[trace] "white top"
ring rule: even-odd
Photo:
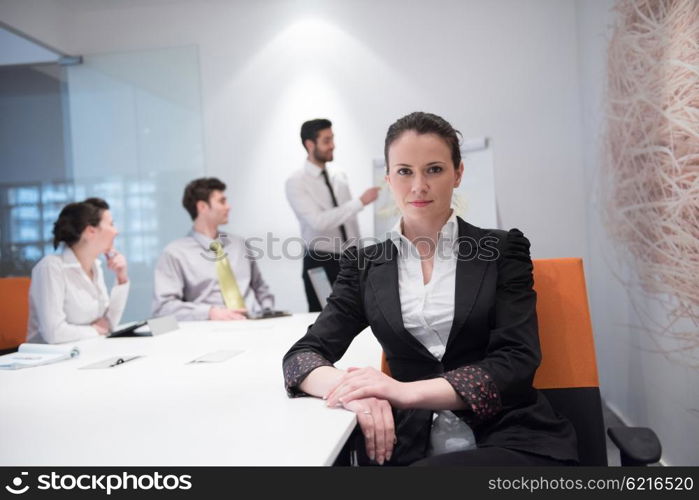
[[[119,324],[128,298],[129,282],[114,286],[109,295],[105,284],[100,260],[96,258],[92,268],[93,279],[85,273],[71,248],[62,244],[61,253],[44,256],[33,269],[29,294],[30,307],[27,342],[36,343],[56,343],[69,342],[99,336],[98,331],[89,325],[103,316],[107,319],[112,330]]]
[[[341,251],[342,241],[340,225],[344,224],[348,240],[356,243],[360,236],[356,214],[365,207],[359,198],[352,199],[346,175],[338,170],[325,167],[337,201],[338,206],[334,208],[330,192],[322,175],[322,169],[306,160],[303,168],[294,172],[286,181],[286,196],[299,222],[303,239],[308,249],[337,253]]]
[[[165,248],[156,265],[154,276],[154,292],[152,306],[153,316],[173,315],[180,321],[209,320],[209,311],[212,306],[225,306],[217,275],[215,253],[209,249],[212,239],[192,229],[188,236],[174,241]],[[252,253],[241,236],[220,232],[219,238],[234,274],[247,309],[253,311],[263,308],[274,308],[274,297],[263,278]]]
[[[432,274],[429,282],[424,285],[420,254],[415,245],[402,234],[402,218],[390,232],[390,238],[398,250],[398,261],[399,293],[404,326],[436,359],[442,361],[454,317],[456,273],[458,250],[458,226],[454,210],[439,233]],[[437,411],[434,416],[429,455],[433,455],[475,448],[475,438],[470,427],[450,411]]]

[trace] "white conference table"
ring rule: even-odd
[[[343,409],[330,409],[318,398],[288,398],[283,387],[282,356],[314,320],[317,314],[298,314],[291,317],[241,322],[181,322],[179,330],[154,337],[98,338],[76,343],[82,352],[78,358],[38,367],[0,372],[0,465],[25,466],[129,466],[246,465],[303,466],[332,464],[356,423],[354,414]],[[380,347],[368,328],[358,336],[337,366],[380,366]],[[113,368],[97,369],[79,369],[84,366],[112,357],[138,354],[144,357]],[[219,350],[243,350],[240,354],[220,363],[188,363],[195,358]]]

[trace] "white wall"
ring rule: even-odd
[[[651,300],[642,300],[639,291],[625,288],[620,281],[635,281],[635,275],[621,249],[610,241],[601,221],[601,207],[596,195],[599,190],[602,140],[605,126],[604,107],[607,46],[614,20],[613,0],[577,0],[576,7],[580,52],[581,99],[583,106],[583,129],[585,189],[591,201],[587,205],[589,259],[586,264],[587,281],[595,331],[602,392],[607,403],[627,424],[651,427],[659,434],[663,447],[663,461],[670,465],[699,465],[699,372],[676,358],[659,353],[659,347],[643,329],[648,325],[644,319],[650,317],[662,324],[665,313]],[[642,316],[633,304],[644,311]]]
[[[59,2],[40,0],[1,0],[0,5],[0,22],[8,24],[13,28],[23,30],[20,26],[28,28],[24,33],[53,48],[60,48],[68,45],[68,40],[70,36],[69,22],[70,12]]]
[[[583,177],[574,0],[444,1],[432,2],[376,1],[148,1],[66,0],[21,2],[0,0],[0,19],[69,53],[82,54],[135,50],[193,44],[199,47],[207,172],[228,182],[233,209],[229,230],[248,236],[263,236],[269,231],[279,238],[299,235],[297,223],[284,198],[283,183],[289,172],[301,165],[304,155],[298,136],[299,125],[307,118],[325,115],[335,121],[336,164],[349,171],[355,195],[371,183],[371,157],[380,156],[385,132],[391,121],[413,110],[428,110],[443,115],[468,137],[487,135],[493,141],[499,214],[504,227],[519,227],[531,238],[535,257],[586,255],[585,191]],[[280,308],[305,309],[299,262],[265,259],[260,267],[276,293]],[[371,210],[361,212],[360,222],[364,235],[372,235]]]

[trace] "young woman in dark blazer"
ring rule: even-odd
[[[346,250],[341,261],[341,270],[324,310],[307,332],[284,356],[284,377],[289,396],[322,396],[330,406],[341,406],[356,413],[369,459],[379,464],[454,465],[561,465],[577,463],[576,437],[572,425],[553,411],[543,395],[531,386],[540,358],[536,306],[528,241],[518,229],[507,231],[476,228],[455,215],[452,206],[453,190],[460,184],[464,169],[459,150],[459,134],[444,118],[417,111],[398,120],[389,128],[385,143],[386,179],[403,217],[384,243]],[[353,338],[369,325],[385,353],[392,376],[371,368],[339,370],[331,365],[343,356]]]

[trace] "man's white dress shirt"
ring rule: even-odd
[[[340,225],[344,225],[349,242],[356,242],[360,236],[358,223],[356,215],[364,206],[359,198],[352,199],[346,175],[334,168],[325,167],[337,201],[338,206],[334,208],[331,195],[323,177],[320,167],[306,161],[303,168],[294,172],[286,181],[286,196],[299,222],[302,237],[307,248],[312,250],[339,253],[342,246],[342,240]]]

